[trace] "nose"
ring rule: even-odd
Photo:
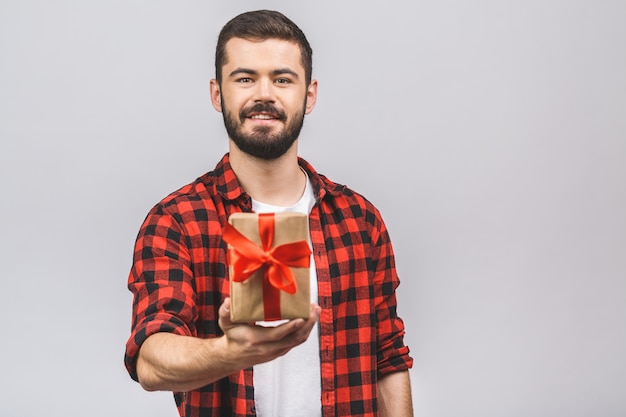
[[[275,100],[273,89],[273,84],[271,80],[266,78],[260,78],[257,82],[255,88],[254,102],[274,102]]]

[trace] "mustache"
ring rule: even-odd
[[[244,108],[240,111],[239,116],[241,121],[243,121],[252,114],[257,113],[267,113],[273,116],[282,121],[286,121],[287,117],[284,111],[275,107],[272,103],[255,103],[254,105]]]

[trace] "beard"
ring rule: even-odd
[[[258,103],[242,109],[237,116],[228,110],[222,100],[223,115],[225,126],[229,136],[241,151],[254,157],[266,160],[273,160],[278,158],[285,154],[291,147],[299,135],[303,125],[306,101],[301,111],[293,115],[290,121],[283,110],[277,109],[272,103]],[[279,120],[283,122],[284,126],[282,130],[272,133],[272,128],[267,126],[256,126],[251,133],[244,132],[243,124],[251,113],[259,113],[262,112],[271,114]]]

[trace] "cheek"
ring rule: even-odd
[[[306,97],[303,95],[295,95],[289,98],[288,105],[286,102],[285,104],[288,108],[289,113],[294,114],[300,113],[306,109]]]
[[[248,99],[247,95],[237,91],[233,89],[227,89],[229,88],[221,90],[221,99],[222,103],[230,109],[236,109],[241,107],[245,104],[247,99]]]
[[[238,115],[240,111],[243,107],[243,103],[241,103],[232,99],[232,97],[226,98],[222,97],[222,107],[224,112],[227,112],[233,114]]]

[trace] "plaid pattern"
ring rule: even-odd
[[[360,195],[317,174],[307,162],[300,158],[299,163],[306,170],[313,185],[317,203],[310,216],[311,237],[318,276],[319,302],[322,310],[319,322],[322,388],[321,404],[324,416],[377,416],[377,379],[386,374],[411,368],[412,360],[403,341],[404,325],[396,313],[395,290],[399,283],[395,268],[393,251],[386,228],[376,208]],[[134,295],[132,331],[126,347],[125,364],[132,378],[137,380],[135,365],[138,350],[145,339],[158,331],[205,338],[217,337],[223,334],[217,324],[218,308],[229,293],[228,270],[226,266],[226,246],[221,237],[221,231],[231,213],[251,210],[251,198],[240,188],[226,154],[213,171],[168,196],[150,211],[138,235],[128,285]],[[245,370],[195,391],[174,394],[181,417],[255,415],[252,369]]]

